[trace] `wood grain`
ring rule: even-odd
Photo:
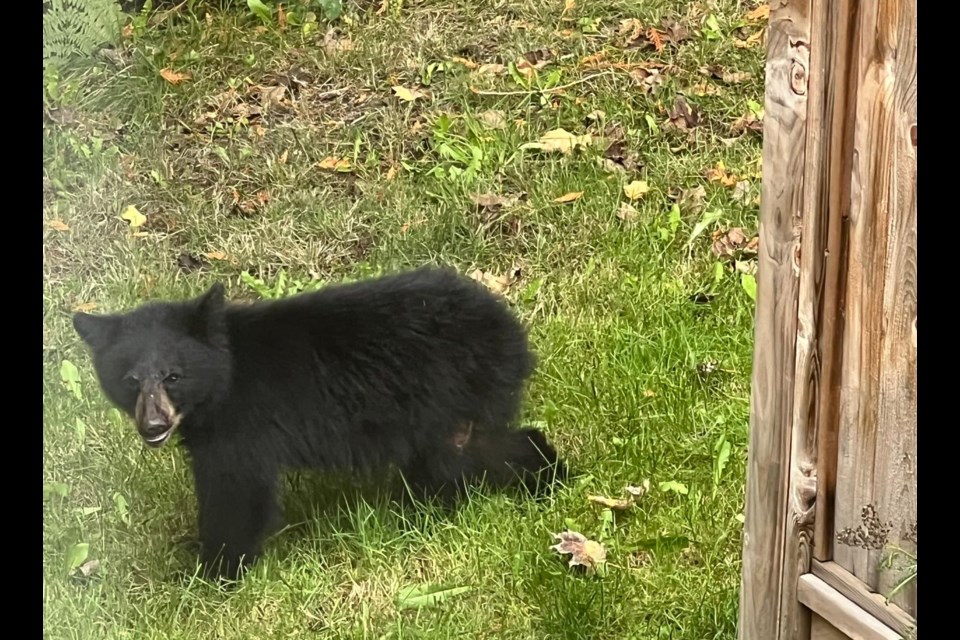
[[[878,621],[819,578],[811,574],[806,574],[800,578],[798,588],[799,599],[802,604],[852,640],[902,640],[900,635]]]

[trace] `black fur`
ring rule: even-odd
[[[365,473],[398,466],[413,487],[450,497],[481,477],[497,488],[521,483],[535,491],[545,486],[539,473],[551,468],[562,474],[565,468],[541,432],[512,429],[520,408],[523,385],[536,365],[523,328],[504,303],[478,284],[449,270],[423,268],[362,283],[334,286],[282,300],[247,305],[226,303],[219,283],[197,300],[146,304],[126,314],[109,316],[75,315],[74,326],[92,351],[97,374],[107,398],[132,416],[141,394],[165,393],[182,418],[177,430],[190,455],[197,493],[203,564],[213,574],[234,577],[259,554],[262,542],[279,518],[275,492],[281,470],[314,468]]]

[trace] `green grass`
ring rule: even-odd
[[[131,35],[112,53],[44,77],[44,636],[51,638],[731,638],[736,629],[754,306],[737,271],[711,253],[711,232],[737,226],[756,233],[760,135],[731,133],[731,125],[762,102],[762,47],[735,45],[765,25],[743,21],[751,7],[727,0],[709,5],[673,1],[581,3],[570,11],[555,1],[394,0],[380,17],[377,2],[348,3],[335,29],[264,26],[243,6],[226,12],[183,9]],[[173,447],[148,452],[99,392],[88,357],[70,325],[71,309],[120,310],[148,298],[192,296],[219,278],[234,298],[259,295],[240,275],[245,271],[282,292],[426,263],[446,262],[469,274],[479,267],[498,275],[519,267],[521,276],[506,294],[528,326],[541,361],[526,403],[525,422],[539,422],[579,474],[544,504],[479,491],[457,514],[391,500],[388,492],[337,478],[291,477],[285,496],[290,527],[269,542],[266,556],[235,590],[223,590],[179,575],[193,570],[194,496],[182,453]],[[577,135],[624,132],[626,149],[643,167],[621,174],[600,167],[605,145],[565,157],[521,152],[520,146],[559,126]],[[608,563],[603,575],[581,575],[550,549],[553,534],[571,528],[607,545]],[[690,38],[664,50],[625,48],[616,30],[626,17],[654,26],[669,17],[688,27]],[[451,58],[507,63],[538,49],[552,50],[552,63],[538,71],[528,93],[511,74],[479,76]],[[429,609],[401,609],[395,599],[404,588],[430,583],[472,588]],[[652,94],[644,93],[627,66],[588,70],[580,61],[601,51],[610,63],[663,62],[663,80]],[[646,478],[653,487],[629,512],[612,514],[586,501],[587,494],[617,495]],[[700,125],[687,132],[664,126],[679,91],[700,111]],[[618,217],[625,184],[639,178],[651,186],[629,221]],[[477,193],[527,196],[493,215],[470,200]],[[710,64],[753,76],[740,84],[726,84],[699,71]],[[704,176],[718,162],[747,182],[736,189]],[[685,199],[671,217],[677,191],[704,187],[702,212]],[[394,85],[430,91],[431,96],[408,104],[391,94]],[[134,231],[119,216],[131,204],[147,219]],[[70,560],[99,562],[91,578],[69,571]],[[350,160],[348,173],[318,168],[327,156]],[[73,389],[61,379],[65,360],[80,370]],[[718,215],[688,246],[688,239],[706,211]],[[175,86],[160,76],[165,67],[192,76]],[[489,110],[502,112],[504,129],[485,125]],[[582,198],[562,206],[551,201],[575,190]],[[270,104],[283,81],[296,89]],[[658,489],[669,481],[681,482],[687,493]]]

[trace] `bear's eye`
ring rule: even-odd
[[[166,384],[172,384],[177,382],[181,378],[180,374],[172,373],[167,375],[163,382]]]

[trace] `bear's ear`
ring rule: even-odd
[[[218,282],[211,286],[209,290],[196,299],[190,325],[191,333],[196,337],[218,348],[227,348],[227,332],[224,312],[225,300],[225,291],[222,283]]]
[[[94,350],[101,349],[111,341],[119,328],[120,320],[119,316],[105,315],[94,315],[78,311],[73,317],[73,326],[84,342]]]

